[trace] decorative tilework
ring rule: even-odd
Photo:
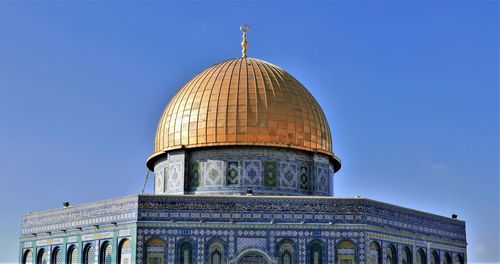
[[[309,168],[306,166],[300,166],[299,176],[300,188],[301,189],[305,191],[308,191],[310,188],[310,175]]]
[[[164,192],[164,178],[163,171],[157,171],[159,172],[155,172],[155,192],[156,194],[160,194]]]
[[[311,167],[316,168],[314,164],[327,168],[333,166],[327,156],[319,153],[314,154],[304,151],[275,148],[244,147],[238,148],[197,149],[182,151],[175,151],[168,154],[168,159],[158,159],[153,170],[157,172],[165,169],[169,170],[172,164],[177,162],[177,159],[185,158],[184,163],[188,172],[182,177],[181,182],[184,188],[183,190],[174,186],[162,188],[166,194],[178,194],[184,192],[188,193],[226,194],[231,193],[238,194],[245,193],[249,187],[254,187],[254,194],[289,195],[301,195],[308,194],[325,196],[331,194],[329,187],[326,191],[317,190],[314,183],[315,179],[316,169],[312,170]],[[222,184],[204,183],[204,176],[208,175],[208,168],[210,161],[222,162]],[[307,172],[305,182],[299,187],[299,169],[302,165]],[[165,185],[169,185],[170,180],[164,180]],[[257,164],[248,163],[244,161],[257,162]],[[218,176],[219,169],[216,169]],[[207,176],[208,181],[212,180]]]
[[[266,238],[246,237],[238,237],[237,240],[237,251],[240,252],[243,250],[247,248],[259,248],[265,250],[266,250],[267,246],[267,240]]]
[[[328,258],[328,263],[330,264],[334,264],[335,262],[335,243],[334,239],[328,239],[328,245],[327,243],[328,250],[327,254]]]
[[[280,164],[280,168],[279,185],[284,187],[293,188],[297,188],[298,181],[297,176],[297,165],[289,162],[281,162]]]
[[[275,253],[276,242],[276,238],[272,235],[274,235],[274,231],[271,231],[271,237],[269,239],[269,243],[268,250],[270,251],[271,255],[274,255]]]
[[[364,199],[304,198],[272,197],[253,197],[237,196],[233,197],[195,196],[163,196],[141,195],[135,198],[137,205],[135,210],[138,218],[126,221],[138,226],[137,233],[136,255],[138,264],[143,264],[145,241],[152,237],[160,237],[167,242],[167,260],[175,260],[175,241],[180,238],[189,238],[195,241],[195,261],[205,260],[207,238],[219,237],[227,241],[227,261],[239,253],[242,247],[253,245],[260,240],[258,247],[272,256],[276,256],[276,247],[284,239],[294,240],[297,261],[307,260],[307,242],[313,239],[322,239],[331,252],[326,252],[325,259],[329,264],[335,256],[334,238],[339,240],[346,239],[354,241],[358,247],[354,251],[358,264],[367,262],[370,241],[379,240],[385,249],[387,242],[393,243],[397,248],[402,244],[428,248],[447,252],[465,254],[465,241],[452,240],[439,236],[426,236],[426,243],[412,237],[414,233],[404,229],[393,229],[397,219],[415,215],[416,219],[428,224],[427,230],[431,230],[430,226],[437,230],[447,230],[452,233],[457,226],[464,225],[459,221],[453,221],[426,214],[419,214],[410,210]],[[43,213],[46,219],[55,219],[69,209],[74,214],[91,208],[93,213],[96,207],[103,218],[112,219],[113,212],[121,212],[122,200],[93,204],[46,212],[26,216],[31,218]],[[68,231],[67,236],[76,241],[87,239],[96,245],[99,236],[109,233],[114,236],[127,229],[122,227],[120,222],[117,227],[111,225],[101,227],[99,232],[86,228],[81,231]],[[34,240],[22,236],[21,245],[31,242],[33,246],[39,241],[58,241],[66,236],[59,233],[53,237],[43,233]],[[387,221],[383,228],[372,222],[374,217]],[[81,214],[81,221],[92,221]],[[255,242],[243,241],[249,238]],[[101,207],[104,203],[111,207]],[[368,221],[367,215],[373,218]],[[133,236],[133,228],[129,234]],[[30,225],[23,228],[32,228]]]
[[[240,181],[240,173],[239,162],[237,161],[228,161],[227,164],[226,183],[227,186],[239,185]]]
[[[321,166],[318,166],[316,171],[316,180],[315,182],[316,186],[316,190],[323,193],[328,193],[329,187],[328,170],[325,168]]]
[[[184,180],[184,162],[181,160],[173,160],[169,162],[168,167],[169,174],[168,175],[167,191],[170,192],[183,192],[184,186],[183,184]]]
[[[199,186],[200,178],[200,162],[196,161],[194,161],[190,163],[189,178],[189,183],[190,187],[197,187]]]
[[[223,186],[224,164],[222,161],[214,160],[209,160],[204,163],[203,178],[203,183],[204,187],[219,187]]]
[[[175,255],[175,237],[169,237],[168,240],[168,258],[169,262],[167,263],[174,263]]]
[[[299,238],[299,244],[298,242],[299,248],[298,247],[299,256],[299,263],[306,263],[306,243],[304,238]]]
[[[243,162],[244,166],[243,175],[243,184],[247,186],[257,186],[262,185],[262,165],[261,161],[250,160],[246,160],[244,161]]]
[[[278,175],[277,162],[275,161],[270,161],[268,160],[263,162],[264,168],[264,183],[263,185],[267,187],[275,187],[277,184],[278,179]]]

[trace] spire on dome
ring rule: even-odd
[[[242,58],[246,58],[247,56],[247,49],[248,43],[246,37],[247,31],[249,31],[249,26],[245,24],[243,24],[240,28],[240,29],[243,33],[242,38],[243,39],[241,43],[242,49]]]

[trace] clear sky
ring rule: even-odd
[[[164,107],[179,88],[199,71],[222,60],[240,56],[240,24],[249,23],[249,56],[267,60],[285,69],[302,82],[320,102],[330,123],[336,153],[344,163],[335,180],[335,195],[341,197],[361,196],[446,216],[454,213],[467,222],[468,256],[470,262],[500,262],[499,193],[499,9],[497,1],[445,1],[287,2],[210,2],[98,2],[94,1],[70,2],[2,2],[0,10],[0,262],[16,262],[21,215],[26,212],[61,207],[63,202],[81,203],[139,193],[146,172],[145,159],[151,154],[156,124]]]

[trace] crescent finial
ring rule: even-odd
[[[242,37],[241,47],[242,45],[242,57],[245,58],[247,57],[247,49],[248,45],[247,38],[247,32],[249,31],[249,27],[247,24],[243,24],[240,28],[243,34]]]

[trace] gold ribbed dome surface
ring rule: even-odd
[[[183,86],[172,99],[164,111],[157,128],[153,155],[148,159],[148,163],[167,151],[184,147],[188,148],[218,146],[270,146],[292,148],[323,153],[333,157],[331,133],[325,116],[317,101],[299,81],[282,69],[270,63],[255,58],[237,58],[221,62],[206,69],[197,75]]]

